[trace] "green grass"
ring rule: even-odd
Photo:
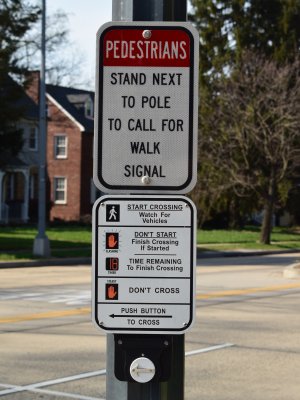
[[[260,231],[260,227],[249,226],[242,230],[198,230],[197,235],[197,242],[200,247],[206,250],[222,250],[247,249],[252,250],[257,249],[266,250],[300,249],[300,235],[297,231],[279,227],[274,228],[271,237],[271,245],[264,245],[259,243]]]
[[[91,227],[87,226],[71,225],[67,225],[49,227],[46,232],[51,244],[51,254],[55,257],[76,257],[91,256],[91,242],[92,238]],[[37,234],[37,229],[26,226],[20,227],[0,227],[0,260],[12,260],[33,259],[32,251],[34,238]]]
[[[197,237],[198,244],[203,251],[208,250],[214,250],[218,251],[239,249],[258,250],[256,249],[267,250],[300,249],[300,231],[292,230],[284,228],[273,228],[272,241],[271,245],[263,245],[259,243],[260,229],[257,227],[249,226],[242,230],[198,230]],[[53,257],[87,257],[91,256],[91,245],[92,235],[90,226],[84,226],[68,224],[58,226],[52,226],[47,229],[47,235],[50,241],[51,249],[51,253]],[[22,226],[20,227],[0,227],[0,261],[34,259],[32,252],[33,242],[37,232],[35,228],[28,226]]]

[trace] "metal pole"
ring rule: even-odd
[[[120,382],[115,378],[113,365],[114,359],[114,345],[113,334],[107,335],[107,375],[106,396],[107,400],[184,400],[184,335],[175,335],[172,337],[173,343],[173,364],[171,379],[167,382],[160,383],[154,382],[150,382],[145,384]],[[112,0],[112,21],[187,21],[187,0]]]
[[[47,132],[46,109],[46,91],[45,76],[46,54],[45,42],[46,22],[46,0],[42,0],[42,12],[41,47],[41,67],[40,76],[39,109],[39,190],[38,213],[38,233],[34,241],[33,250],[33,254],[39,256],[46,257],[50,255],[50,247],[48,238],[45,233],[46,229],[46,138]]]
[[[112,0],[112,17],[113,21],[187,21],[187,0],[116,0]]]

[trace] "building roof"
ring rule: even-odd
[[[12,106],[18,109],[22,110],[22,117],[26,119],[30,119],[37,120],[39,119],[39,108],[37,104],[28,96],[23,88],[9,76],[5,76],[7,77],[1,80],[0,96],[11,102]]]
[[[94,118],[87,115],[86,110],[86,102],[90,99],[94,103],[94,92],[79,89],[69,88],[66,87],[47,84],[46,87],[47,94],[51,96],[71,117],[83,127],[85,132],[93,132],[94,124]]]

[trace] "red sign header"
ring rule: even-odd
[[[103,38],[102,56],[103,58],[103,66],[136,66],[145,67],[149,66],[160,67],[190,67],[190,51],[191,39],[188,31],[182,28],[156,29],[150,28],[150,37],[145,38],[143,35],[144,29],[137,28],[133,30],[132,26],[131,29],[120,29],[122,28],[111,29],[104,33]]]

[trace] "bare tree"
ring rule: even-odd
[[[90,84],[82,72],[82,67],[84,64],[84,58],[83,54],[70,39],[68,25],[68,16],[63,10],[57,10],[52,14],[47,16],[46,33],[46,46],[47,56],[46,72],[47,82],[52,84],[59,85],[82,87],[87,86]],[[39,21],[33,27],[22,39],[22,45],[20,46],[19,57],[26,69],[33,70],[39,69],[40,65],[40,49],[41,45],[40,34],[40,25]]]
[[[300,157],[300,61],[284,65],[277,65],[275,61],[271,61],[252,52],[247,52],[242,57],[240,67],[225,78],[217,85],[215,98],[209,100],[207,106],[211,111],[206,114],[206,134],[202,146],[202,153],[212,168],[222,176],[220,189],[231,187],[238,196],[249,196],[255,192],[263,202],[264,214],[260,242],[270,244],[274,208],[279,198],[279,185],[287,180],[294,172]]]

